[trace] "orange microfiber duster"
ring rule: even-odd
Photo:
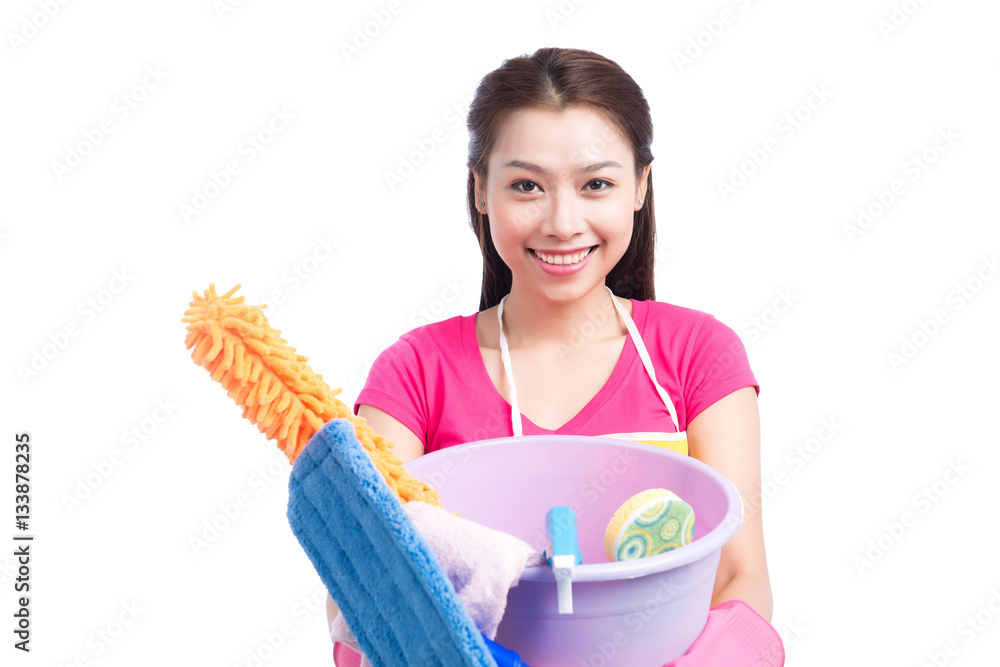
[[[220,297],[212,284],[202,297],[193,291],[193,299],[181,322],[187,322],[186,348],[191,349],[194,361],[211,372],[212,378],[220,382],[237,404],[243,407],[243,415],[270,439],[275,439],[291,464],[313,436],[327,421],[344,417],[352,423],[356,436],[391,489],[402,502],[418,500],[441,507],[436,489],[411,476],[391,450],[393,444],[373,431],[364,419],[353,415],[348,406],[335,397],[342,389],[333,390],[305,362],[309,359],[299,354],[269,325],[262,306],[243,305],[244,297],[234,297],[238,284]]]

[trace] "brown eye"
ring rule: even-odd
[[[533,188],[538,188],[537,184],[532,181],[528,180],[520,180],[511,186],[520,192],[527,193],[537,192],[536,191],[531,189],[527,190],[521,188],[521,186],[530,186]]]
[[[611,183],[603,179],[594,179],[587,184],[591,191],[598,192],[612,187]],[[608,187],[599,187],[597,188],[589,187],[595,184],[604,185]]]

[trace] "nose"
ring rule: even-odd
[[[541,232],[546,235],[556,236],[562,239],[569,239],[584,230],[585,224],[581,216],[575,195],[566,193],[558,193],[549,199],[547,209],[542,212],[542,221]]]

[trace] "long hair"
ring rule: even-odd
[[[651,162],[652,122],[648,103],[636,82],[614,61],[587,50],[542,47],[533,54],[505,60],[501,66],[484,77],[477,88],[467,119],[470,138],[467,164],[469,169],[467,194],[471,228],[478,238],[483,258],[480,312],[495,305],[511,290],[512,272],[496,251],[492,241],[488,216],[476,208],[475,175],[485,182],[488,162],[508,118],[513,112],[528,108],[561,111],[571,107],[584,106],[601,112],[630,144],[636,176]],[[654,278],[655,225],[652,174],[650,170],[643,205],[634,214],[633,233],[626,253],[606,277],[605,283],[618,297],[642,300],[655,300]]]

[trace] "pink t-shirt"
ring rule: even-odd
[[[472,441],[512,436],[511,407],[494,386],[485,367],[477,341],[475,324],[477,313],[425,325],[404,334],[376,358],[354,406],[355,415],[363,403],[383,410],[414,432],[424,444],[425,453]],[[632,300],[632,317],[649,354],[659,383],[672,399],[682,431],[699,412],[737,389],[752,385],[759,395],[759,386],[750,368],[744,345],[733,330],[709,314],[663,302]],[[629,337],[608,381],[582,410],[558,430],[542,429],[521,414],[524,435],[560,434],[592,436],[618,432],[676,432],[672,420],[642,364],[635,346]]]

